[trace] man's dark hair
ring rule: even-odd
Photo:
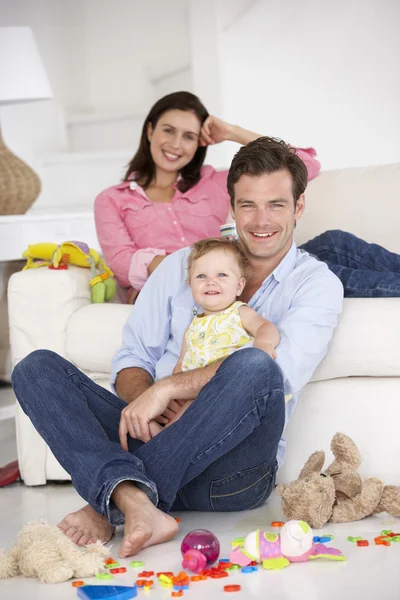
[[[269,174],[286,168],[291,174],[293,181],[292,187],[295,204],[306,188],[308,179],[308,174],[307,169],[304,163],[296,154],[294,148],[290,146],[281,139],[268,137],[261,137],[240,148],[234,157],[230,167],[227,179],[227,187],[232,207],[234,208],[234,185],[243,175],[254,176],[260,176],[264,174]]]

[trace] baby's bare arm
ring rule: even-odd
[[[239,307],[239,311],[243,326],[255,339],[254,343],[254,347],[262,350],[268,353],[274,358],[276,358],[275,348],[279,345],[280,338],[278,330],[273,323],[259,316],[253,309],[246,305]]]

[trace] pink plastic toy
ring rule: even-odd
[[[220,546],[219,541],[215,535],[210,531],[203,529],[190,531],[184,538],[181,545],[181,551],[183,558],[182,567],[190,570],[196,574],[215,563],[219,556],[220,550]]]

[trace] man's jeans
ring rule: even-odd
[[[285,421],[284,389],[281,371],[272,358],[261,350],[250,348],[236,352],[227,358],[182,417],[147,443],[129,438],[129,452],[123,450],[119,443],[118,430],[121,411],[127,404],[110,392],[96,384],[65,359],[48,350],[37,350],[18,363],[12,375],[12,383],[19,403],[60,463],[70,475],[77,492],[100,514],[106,514],[110,523],[116,525],[124,523],[123,515],[109,498],[119,481],[132,480],[146,492],[152,502],[165,512],[172,510],[230,511],[251,509],[262,505],[273,489],[277,467],[276,456]]]
[[[378,245],[368,243],[347,232],[339,230],[330,230],[318,236],[300,247],[327,264],[331,271],[335,273],[343,284],[345,297],[400,297],[400,255],[390,252]]]

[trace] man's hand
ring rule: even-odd
[[[121,445],[124,450],[128,450],[128,433],[133,438],[148,442],[152,437],[149,427],[149,423],[165,411],[171,400],[171,388],[163,382],[166,380],[160,380],[145,391],[126,407],[122,411],[120,420],[119,431],[119,437]]]
[[[166,427],[170,426],[171,425],[179,419],[190,406],[194,401],[195,400],[186,400],[188,401],[184,401],[184,402],[180,409],[173,417],[165,426]]]
[[[175,418],[176,414],[178,414],[186,401],[184,400],[171,400],[163,414],[159,416],[155,419],[158,423],[162,424],[166,424]]]

